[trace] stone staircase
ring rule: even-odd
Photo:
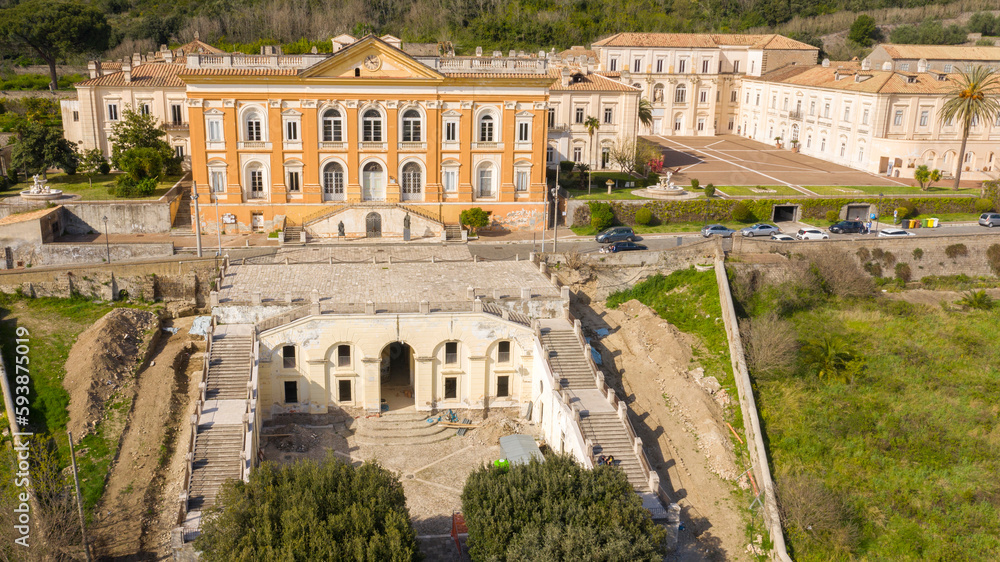
[[[193,231],[192,208],[192,201],[189,189],[182,189],[181,192],[178,210],[170,227],[183,231]]]
[[[300,245],[303,243],[301,235],[304,229],[300,226],[296,226],[286,225],[284,231],[283,245]]]
[[[240,453],[242,448],[243,430],[242,425],[199,424],[195,445],[194,458],[188,504],[190,511],[206,509],[214,505],[217,493],[226,479],[240,479]]]
[[[633,449],[627,428],[616,412],[585,412],[581,413],[581,429],[584,436],[594,444],[594,457],[612,455],[617,462],[615,464],[625,472],[634,489],[638,492],[650,492],[649,481],[636,454]],[[594,391],[598,388],[584,348],[575,332],[567,323],[564,329],[550,327],[541,329],[541,343],[546,346],[549,352],[548,360],[553,372],[559,377],[561,389],[571,391]]]
[[[249,335],[244,336],[225,333],[221,335],[213,335],[211,352],[209,360],[209,367],[206,396],[206,400],[242,400],[247,398],[247,383],[250,379],[250,366],[253,338]]]
[[[357,445],[398,446],[427,444],[445,440],[456,435],[456,429],[444,427],[438,423],[432,424],[426,422],[428,415],[412,410],[384,412],[380,417],[362,418],[355,419],[351,427],[354,432],[354,440]]]
[[[457,224],[446,224],[445,229],[446,241],[462,241],[462,230],[461,225]]]

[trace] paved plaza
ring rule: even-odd
[[[348,263],[426,262],[437,261],[472,261],[473,257],[467,244],[388,244],[370,243],[363,245],[344,245],[322,244],[302,246],[289,246],[266,248],[255,248],[243,251],[237,250],[229,252],[231,256],[248,264],[283,264],[286,260],[290,263],[325,263],[329,264]]]
[[[468,287],[473,287],[478,295],[493,295],[496,290],[502,296],[518,298],[523,287],[531,288],[532,297],[559,298],[559,291],[539,270],[538,266],[528,261],[482,262],[463,261],[459,262],[386,263],[296,264],[236,264],[228,269],[219,294],[220,303],[249,301],[254,293],[259,291],[263,300],[284,300],[286,291],[291,291],[294,299],[307,302],[314,288],[318,291],[324,303],[361,304],[370,301],[377,303],[417,303],[425,299],[433,304],[444,303],[470,302]]]
[[[732,135],[708,137],[666,137],[657,135],[641,137],[663,147],[665,168],[681,168],[681,173],[673,176],[672,181],[681,186],[689,184],[692,177],[698,179],[703,186],[711,182],[717,186],[734,185],[784,185],[794,188],[811,185],[820,186],[837,186],[860,185],[873,186],[910,185],[895,179],[871,174],[828,162],[783,148],[779,149],[774,146]],[[807,190],[801,190],[804,195],[815,195]]]

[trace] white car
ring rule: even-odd
[[[792,236],[787,234],[779,233],[773,233],[770,238],[775,241],[793,241],[796,239]]]
[[[915,236],[915,233],[903,229],[891,228],[886,228],[888,229],[883,229],[878,232],[877,237],[898,237]]]
[[[796,238],[800,240],[814,240],[829,239],[829,235],[816,228],[804,228],[797,231]]]

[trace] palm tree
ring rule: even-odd
[[[595,131],[599,129],[600,123],[598,119],[592,116],[588,116],[584,123],[585,127],[587,128],[588,134],[590,138],[591,158],[591,164],[593,164],[594,152],[594,147],[593,138]],[[593,168],[593,165],[590,167]]]
[[[970,129],[974,122],[989,123],[1000,113],[1000,77],[994,68],[983,66],[974,66],[970,72],[959,70],[960,77],[956,82],[956,87],[948,94],[948,98],[939,113],[939,118],[943,123],[955,119],[960,122],[962,129],[962,141],[955,176],[954,189],[958,190],[963,167]]]
[[[638,106],[638,120],[645,126],[650,127],[652,123],[652,106],[649,100],[645,98],[640,98]]]
[[[851,362],[855,359],[854,354],[847,344],[841,338],[825,334],[821,339],[809,341],[802,348],[804,363],[815,370],[819,379],[838,380],[844,379],[845,371]]]

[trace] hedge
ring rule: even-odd
[[[635,213],[639,208],[648,208],[653,214],[655,223],[702,221],[706,218],[710,221],[733,221],[732,208],[740,201],[745,202],[755,217],[768,221],[772,215],[772,206],[781,204],[799,205],[802,219],[824,220],[828,211],[840,211],[843,206],[850,204],[877,204],[877,199],[820,198],[816,199],[768,199],[740,200],[725,199],[673,201],[641,200],[607,200],[615,215],[616,223],[636,226]],[[919,214],[952,213],[975,213],[977,198],[966,196],[950,197],[884,197],[882,204],[882,217],[891,217],[893,208],[914,206]],[[589,208],[585,205],[579,205],[573,215],[573,226],[584,226],[590,224]]]

